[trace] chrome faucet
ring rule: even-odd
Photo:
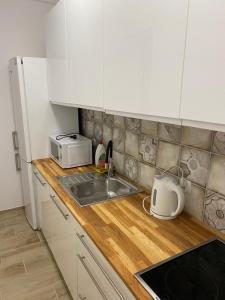
[[[112,177],[113,175],[113,166],[112,161],[113,147],[113,143],[111,139],[108,143],[106,150],[106,156],[105,167],[108,171],[108,177]]]

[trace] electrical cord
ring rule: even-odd
[[[145,212],[149,215],[151,215],[150,211],[147,210],[145,206],[145,201],[152,196],[149,196],[151,195],[147,196],[142,200],[142,205]]]
[[[61,140],[61,139],[69,137],[73,139],[77,139],[77,135],[74,133],[70,133],[72,134],[61,134],[57,136],[56,135],[56,140]]]

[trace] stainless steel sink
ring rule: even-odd
[[[140,192],[141,190],[129,183],[123,179],[117,176],[110,177],[104,176],[99,176],[94,173],[96,172],[85,173],[75,174],[70,176],[56,177],[63,189],[70,194],[75,201],[81,206],[86,206],[95,203],[103,201],[109,200],[116,197],[131,195]]]

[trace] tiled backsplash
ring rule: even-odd
[[[186,199],[185,210],[202,221],[225,233],[225,133],[189,127],[185,127],[143,120],[110,115],[101,112],[88,110],[82,110],[82,126],[83,134],[90,138],[94,138],[98,141],[103,138],[104,145],[111,139],[113,140],[113,162],[116,170],[150,191],[153,184],[154,176],[174,165],[180,166],[183,170],[185,178],[192,183],[191,191],[186,192]],[[172,170],[173,176],[178,176],[178,170]]]

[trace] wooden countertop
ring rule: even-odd
[[[97,204],[81,208],[70,197],[61,187],[54,177],[57,176],[69,175],[93,170],[92,166],[72,168],[65,170],[62,169],[50,159],[32,161],[33,163],[65,204],[93,241],[137,299],[153,299],[135,278],[134,274],[143,269],[190,248],[216,235],[221,238],[225,238],[222,234],[215,232],[192,217],[184,213],[174,220],[166,221],[157,219],[147,215],[142,208],[142,199],[147,194],[141,193],[127,197],[123,197]]]

